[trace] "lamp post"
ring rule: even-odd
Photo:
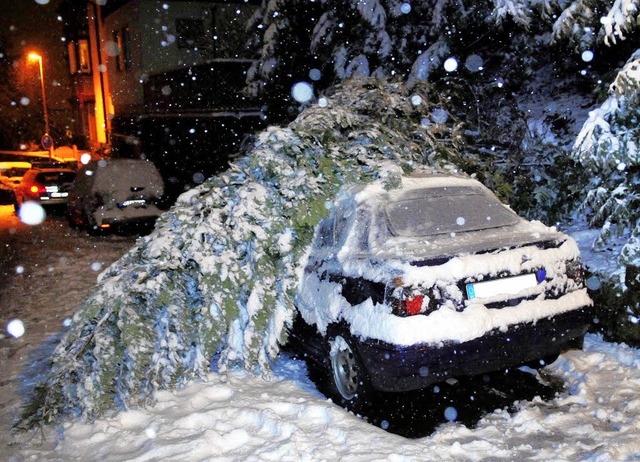
[[[49,132],[50,127],[49,124],[49,117],[47,107],[45,85],[44,81],[43,64],[43,60],[42,56],[34,52],[28,54],[29,60],[34,61],[38,60],[40,77],[42,96],[43,107],[45,126],[45,133],[42,139],[43,147],[49,151],[49,155],[51,158],[51,153],[53,146]]]

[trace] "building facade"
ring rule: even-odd
[[[76,98],[84,129],[92,147],[125,155],[141,155],[153,159],[169,175],[172,169],[180,170],[186,168],[190,172],[178,172],[178,176],[188,177],[193,169],[201,171],[205,176],[224,166],[226,158],[237,149],[245,134],[253,131],[263,123],[259,102],[244,92],[246,73],[253,62],[246,25],[258,6],[258,1],[166,0],[111,0],[102,7],[99,2],[88,1],[81,6],[71,0],[69,4],[76,17],[86,20],[77,22],[68,42],[69,67],[74,77]]]

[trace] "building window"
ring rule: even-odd
[[[116,62],[116,70],[120,72],[130,70],[132,66],[131,56],[130,33],[129,27],[124,27],[119,30],[113,32],[113,41],[116,45],[117,49]]]
[[[78,45],[78,51],[79,59],[78,61],[79,67],[78,71],[81,73],[90,73],[91,69],[90,62],[90,56],[89,45],[88,40],[79,40]]]
[[[199,19],[176,19],[176,24],[177,46],[183,49],[190,49],[195,50],[208,48],[208,43],[209,41],[206,35],[204,21]]]
[[[89,46],[88,40],[84,39],[80,39],[77,43],[70,42],[68,45],[68,51],[70,71],[73,74],[79,73],[86,74],[90,74],[91,70]]]

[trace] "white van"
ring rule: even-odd
[[[85,227],[90,234],[100,234],[110,231],[116,231],[124,229],[150,230],[156,219],[163,212],[158,205],[164,193],[164,183],[157,169],[152,162],[139,159],[103,159],[91,162],[80,170],[70,195],[67,207],[67,217],[71,227]]]

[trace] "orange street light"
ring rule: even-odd
[[[45,126],[45,136],[49,137],[49,119],[46,100],[46,96],[44,79],[43,68],[43,60],[42,56],[34,52],[28,54],[29,61],[38,61],[39,65],[40,78],[42,94],[43,107]]]

